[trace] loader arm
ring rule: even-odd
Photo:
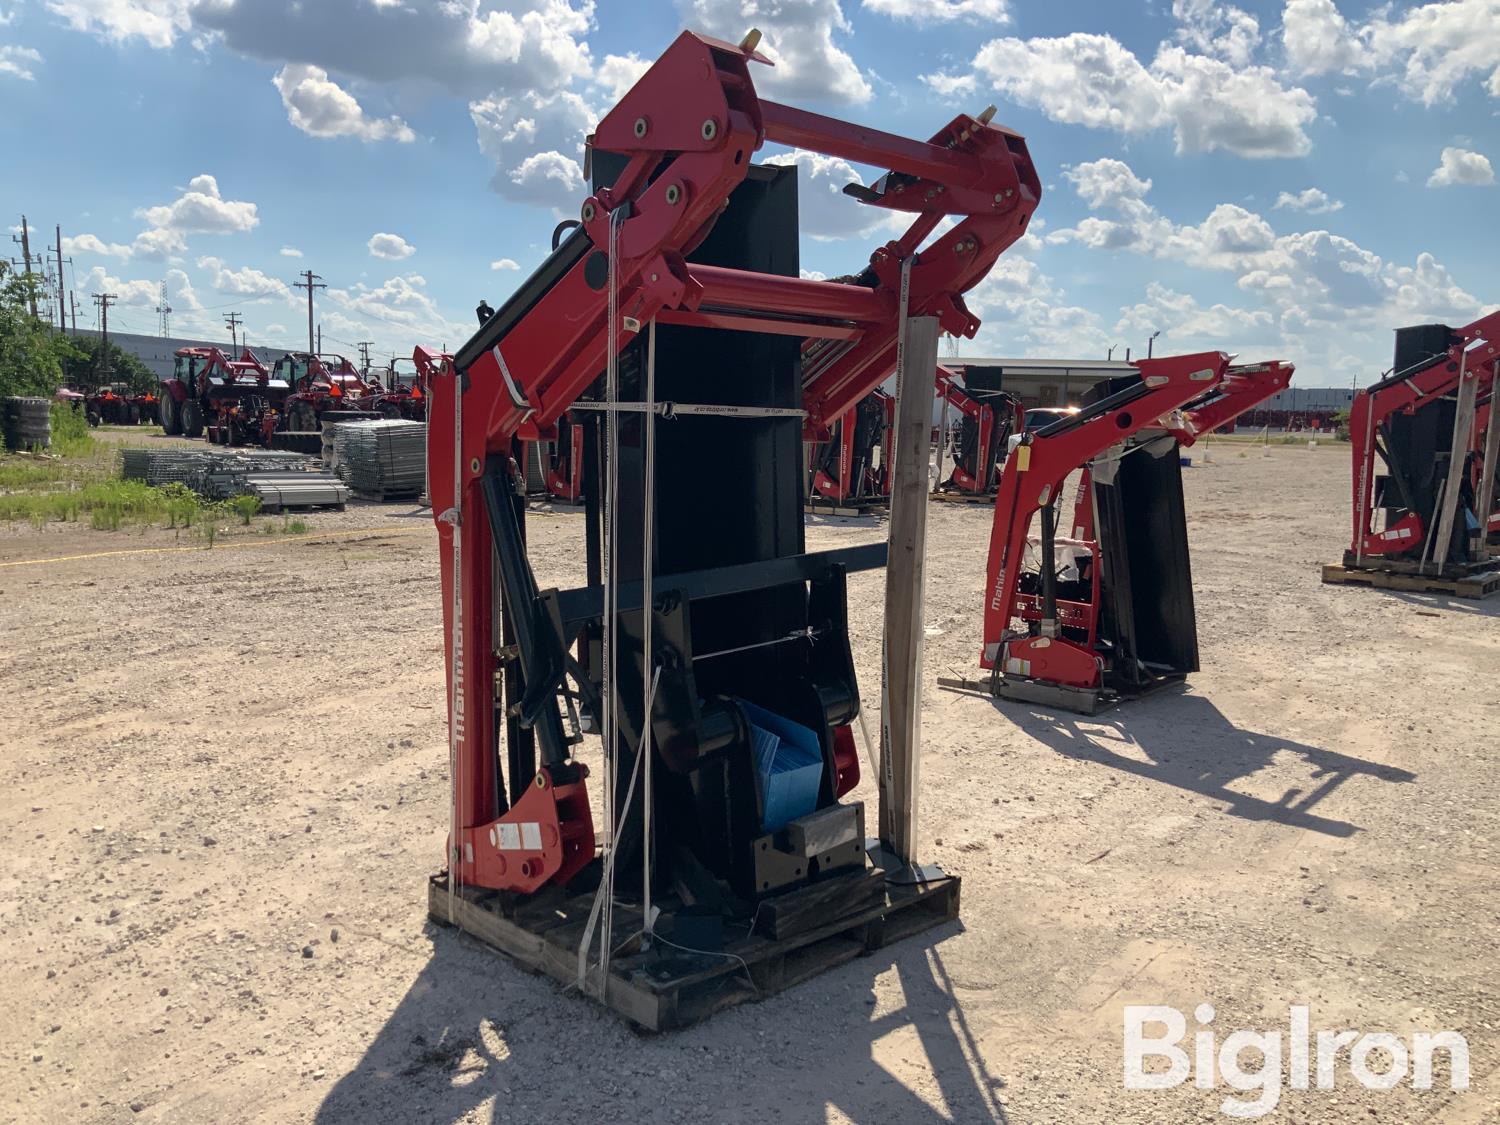
[[[1009,417],[1002,426],[1002,432],[996,434],[996,411],[992,405],[982,401],[957,382],[958,373],[939,364],[935,377],[935,388],[940,400],[954,407],[964,416],[972,420],[976,428],[976,455],[984,463],[976,463],[973,471],[955,462],[950,481],[959,491],[967,493],[987,493],[995,483],[996,464],[1014,428],[1020,412],[1020,401],[1007,394],[996,395],[1008,406]]]
[[[536,737],[542,765],[534,788],[523,792],[528,817],[556,830],[586,806],[582,767],[573,765],[557,724],[557,692],[568,659],[555,643],[558,624],[541,619],[515,506],[503,483],[516,441],[556,440],[558,422],[603,371],[651,322],[801,337],[804,435],[826,441],[830,425],[893,372],[902,315],[935,317],[953,335],[973,336],[980,325],[961,298],[1023,233],[1040,198],[1040,183],[1021,136],[962,113],[926,141],[913,140],[759,99],[749,64],[769,62],[751,48],[684,32],[596,126],[589,151],[625,158],[618,175],[582,202],[578,226],[434,376],[429,404],[429,483],[439,535],[448,642],[454,801],[450,865],[463,882],[530,891],[548,878],[564,879],[593,841],[591,828],[527,853],[521,870],[497,868],[491,835],[521,812],[513,775],[510,814],[498,774],[498,724],[516,720]],[[777,142],[889,170],[872,184],[852,187],[855,203],[912,214],[907,233],[878,249],[857,278],[828,282],[689,262],[766,142]],[[500,717],[495,688],[502,663],[504,683],[519,685],[521,697]],[[502,590],[515,643],[491,643]],[[929,246],[922,247],[946,216],[958,222]]]
[[[1227,425],[1287,387],[1295,370],[1294,365],[1281,361],[1269,361],[1260,364],[1230,366],[1224,380],[1211,392],[1186,405],[1181,411],[1182,423],[1169,428],[1182,446],[1191,447],[1200,435],[1211,433]]]
[[[1385,425],[1397,413],[1410,414],[1456,390],[1464,378],[1479,378],[1486,387],[1496,379],[1496,360],[1500,355],[1500,309],[1454,331],[1446,351],[1388,376],[1356,394],[1350,410],[1349,425],[1353,463],[1351,488],[1353,531],[1350,554],[1358,558],[1402,550],[1425,536],[1427,529],[1422,515],[1411,511],[1398,522],[1377,532],[1372,527],[1376,501],[1376,459]]]
[[[1230,363],[1225,353],[1207,352],[1139,361],[1139,381],[1041,429],[1025,434],[1006,462],[1000,480],[989,548],[981,666],[992,670],[1004,662],[1003,651],[1016,605],[1017,585],[1032,517],[1041,509],[1052,510],[1068,475],[1144,428],[1165,427],[1164,417],[1224,382]],[[1094,660],[1093,654],[1080,654],[1080,660]]]

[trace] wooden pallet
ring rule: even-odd
[[[419,488],[414,490],[408,489],[376,490],[352,490],[352,495],[359,500],[378,503],[397,502],[409,502],[418,500],[421,496],[423,491]]]
[[[611,962],[607,993],[601,986],[596,935],[584,991],[640,1029],[655,1032],[690,1026],[725,1008],[772,995],[837,966],[958,916],[960,880],[952,876],[906,885],[889,882],[878,868],[867,868],[767,900],[757,916],[757,932],[741,938],[731,937],[743,928],[726,921],[723,953],[688,953],[659,940],[643,951],[639,948],[640,912],[617,904],[614,914],[615,955]],[[571,895],[553,886],[529,898],[513,901],[496,892],[464,887],[450,894],[444,874],[429,880],[428,913],[433,922],[457,927],[508,956],[520,966],[570,986],[578,985],[578,949],[593,900],[593,893]],[[676,909],[674,900],[661,903],[664,919]]]
[[[931,499],[952,503],[963,503],[993,506],[995,502],[995,497],[994,493],[979,494],[949,491],[930,492]]]
[[[1500,565],[1458,578],[1446,578],[1435,575],[1425,575],[1384,570],[1355,568],[1334,564],[1325,564],[1322,569],[1322,581],[1327,584],[1358,585],[1409,592],[1441,594],[1470,599],[1483,599],[1500,592]]]
[[[315,510],[322,510],[342,512],[346,510],[346,503],[283,503],[272,501],[267,501],[256,511],[260,514],[272,515],[287,512],[311,512]]]
[[[889,509],[889,502],[887,498],[881,498],[877,500],[841,503],[837,504],[825,501],[810,501],[804,505],[804,513],[840,517],[858,517],[870,515],[885,514]]]

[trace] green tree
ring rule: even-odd
[[[1336,440],[1343,441],[1351,441],[1349,425],[1350,415],[1350,408],[1344,408],[1335,412],[1333,417],[1336,433]]]
[[[160,382],[158,376],[137,357],[112,342],[107,345],[108,375],[105,371],[102,341],[92,336],[77,336],[70,339],[72,355],[63,364],[64,379],[67,384],[81,389],[107,382],[126,382],[134,393],[155,392]]]
[[[29,305],[37,290],[36,278],[16,274],[0,261],[0,397],[19,395],[51,396],[63,381],[62,362],[74,352],[66,338],[29,312]]]

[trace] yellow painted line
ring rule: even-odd
[[[121,556],[192,552],[278,545],[288,543],[347,538],[360,535],[399,535],[432,530],[425,524],[414,527],[383,528],[379,527],[326,532],[242,541],[218,542],[212,547],[205,545],[126,549],[94,552],[74,555],[0,562],[0,568],[4,568]]]

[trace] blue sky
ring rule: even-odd
[[[93,323],[92,291],[119,293],[111,326],[153,332],[159,283],[166,282],[176,334],[223,334],[222,313],[239,311],[253,343],[294,344],[305,338],[305,302],[285,286],[310,267],[330,285],[317,300],[326,351],[371,339],[380,353],[463,341],[480,296],[496,305],[543,256],[556,217],[577,213],[582,135],[685,25],[735,39],[757,25],[779,66],[755,74],[764,95],[916,137],[993,102],[999,121],[1025,135],[1046,187],[1032,232],[969,297],[986,326],[967,354],[1099,356],[1112,344],[1180,351],[1209,348],[1296,361],[1303,386],[1369,382],[1390,363],[1392,328],[1433,318],[1460,324],[1500,304],[1495,265],[1500,244],[1500,0],[1373,5],[1362,0],[1281,0],[1273,2],[1038,0],[520,0],[0,0],[0,215],[32,222],[35,248],[61,223],[82,322]],[[833,276],[857,268],[890,231],[837,188],[872,172],[807,154],[765,152],[801,167],[804,271]]]

